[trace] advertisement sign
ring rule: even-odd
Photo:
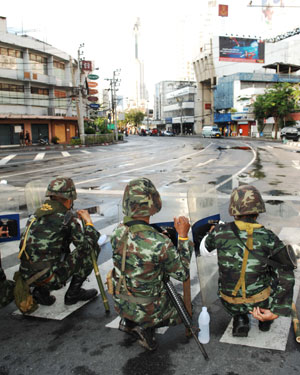
[[[90,88],[94,88],[98,86],[98,83],[96,82],[88,82],[88,87]]]
[[[93,95],[98,94],[98,90],[94,89],[89,89],[89,94]]]
[[[88,79],[95,80],[99,79],[99,76],[94,74],[89,74],[88,77]]]
[[[100,104],[96,103],[91,103],[90,102],[89,107],[96,110],[100,108]]]
[[[98,97],[93,96],[89,96],[88,98],[87,96],[88,101],[94,102],[98,101]]]
[[[82,70],[86,71],[90,71],[94,70],[92,68],[92,61],[87,61],[83,60],[82,63]]]
[[[234,37],[220,36],[219,39],[219,61],[243,62],[260,63],[264,63],[264,58],[265,46],[264,41],[258,40],[260,39]]]

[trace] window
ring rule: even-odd
[[[31,53],[29,54],[29,58],[32,62],[33,61],[40,63],[45,64],[47,63],[47,58],[40,55],[35,54]]]
[[[44,88],[35,87],[31,87],[31,92],[32,94],[45,95],[49,96],[49,90]]]
[[[24,92],[24,86],[22,85],[9,84],[5,83],[0,83],[0,91],[5,91],[20,92]]]
[[[20,58],[24,57],[23,56],[22,52],[19,50],[12,49],[8,48],[1,47],[0,50],[0,55],[7,56],[15,57]]]
[[[53,64],[55,68],[64,70],[65,68],[65,64],[61,62],[57,61],[54,61]]]

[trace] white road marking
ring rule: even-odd
[[[122,174],[126,174],[145,169],[149,169],[149,165],[145,165],[142,167],[135,168],[133,169],[127,170],[109,175],[107,175],[79,182],[75,183],[75,185],[78,185],[97,181],[99,180],[117,176]],[[188,158],[192,156],[197,155],[205,151],[212,143],[209,144],[209,145],[202,150],[191,154],[187,154],[176,158],[172,158],[164,161],[152,164],[151,163],[151,167],[152,167],[172,162],[176,162],[180,160]]]
[[[34,160],[36,161],[41,160],[44,158],[45,154],[44,151],[43,153],[39,153],[35,156]]]
[[[0,165],[5,165],[9,160],[13,159],[16,155],[17,154],[13,154],[9,155],[5,157],[0,160]]]
[[[300,161],[298,160],[292,160],[292,163],[295,164],[291,166],[295,167],[293,168],[300,169]]]
[[[252,147],[250,145],[246,144],[251,150],[253,154],[254,155],[252,160],[244,167],[239,171],[237,172],[227,179],[219,184],[215,186],[214,187],[215,191],[216,190],[220,187],[225,184],[229,181],[238,176],[239,174],[248,169],[249,166],[255,161],[256,157],[256,153]]]
[[[63,151],[61,152],[64,157],[69,157],[70,155],[70,153],[66,151]]]
[[[218,159],[211,159],[207,161],[202,163],[197,164],[196,167],[203,166],[213,161],[217,160]]]
[[[90,154],[92,152],[84,150],[80,150],[80,152],[87,154]]]

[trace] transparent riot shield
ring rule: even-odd
[[[45,195],[47,187],[47,184],[41,180],[35,180],[27,183],[24,190],[25,198],[26,203],[28,212],[29,215],[33,214],[36,210],[36,209],[40,207],[45,199]]]
[[[0,242],[5,242],[19,240],[20,238],[20,220],[19,209],[22,192],[20,189],[9,184],[8,185],[6,180],[2,180],[0,183],[0,226],[3,232],[0,238]]]
[[[200,249],[199,249],[201,241],[212,226],[220,220],[216,190],[212,185],[198,185],[196,186],[192,186],[188,191],[188,205],[190,218],[192,226],[192,231],[195,248],[197,266],[200,285],[200,289],[203,305],[209,307],[217,299],[218,277],[218,271],[217,256],[215,253],[209,256],[200,256]]]

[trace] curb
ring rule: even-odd
[[[300,148],[300,142],[287,142],[286,145],[290,147],[296,147]]]

